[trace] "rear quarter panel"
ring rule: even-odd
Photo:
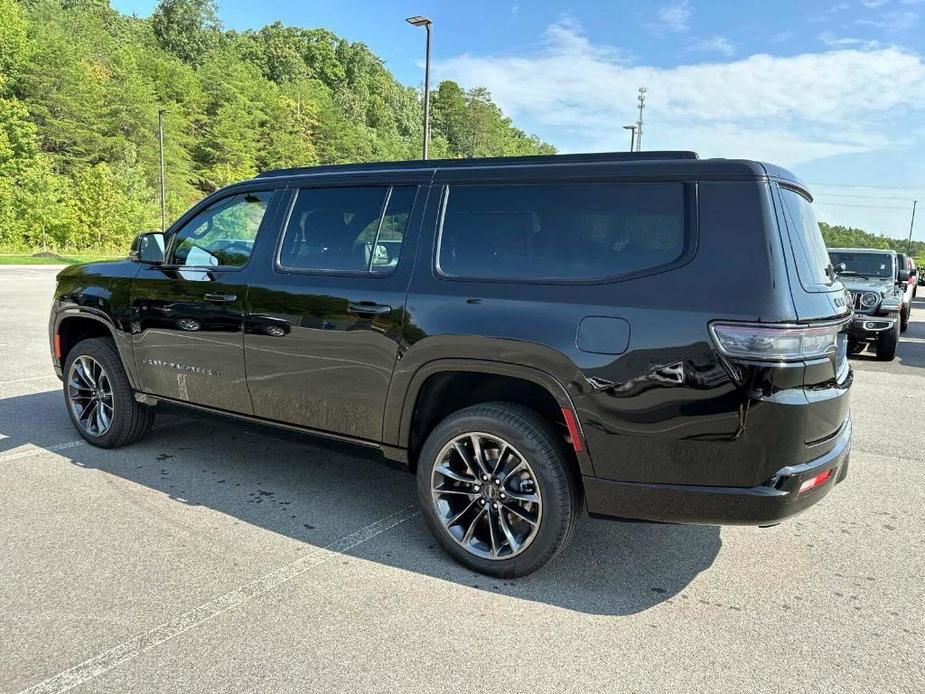
[[[786,322],[796,319],[780,239],[776,232],[768,183],[749,181],[701,181],[697,186],[696,250],[689,262],[670,271],[619,281],[590,284],[530,284],[446,279],[436,275],[434,261],[439,195],[432,193],[408,298],[402,353],[393,381],[411,378],[416,370],[436,357],[486,358],[545,370],[562,384],[577,409],[596,474],[614,479],[703,484],[749,485],[763,480],[778,458],[793,460],[792,442],[776,442],[774,428],[761,422],[767,408],[754,399],[756,382],[738,381],[715,352],[706,326],[714,319]],[[579,349],[576,338],[579,322],[588,315],[617,318],[629,323],[629,342],[620,354],[594,354]],[[754,376],[770,380],[769,390],[801,386],[800,374],[787,384],[774,383],[772,373]]]

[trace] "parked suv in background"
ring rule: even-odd
[[[415,473],[423,514],[440,544],[467,567],[497,576],[517,576],[537,569],[563,549],[584,507],[593,515],[688,523],[772,524],[819,501],[847,472],[851,430],[848,395],[853,376],[845,355],[850,310],[825,250],[806,187],[784,169],[749,161],[700,160],[692,153],[648,152],[334,166],[273,171],[214,193],[191,209],[165,233],[140,235],[129,260],[71,267],[60,274],[50,320],[50,340],[68,411],[80,434],[95,446],[114,447],[136,441],[150,428],[158,400],[377,447]]]
[[[913,258],[907,254],[898,253],[898,263],[900,271],[900,283],[905,282],[907,286],[903,288],[909,292],[909,306],[911,312],[911,300],[917,296],[917,287],[919,282],[917,266]],[[909,316],[907,313],[907,323]]]
[[[855,315],[849,327],[849,353],[860,353],[867,343],[874,343],[878,360],[887,361],[894,359],[901,331],[905,331],[911,309],[912,289],[908,287],[908,271],[900,269],[900,259],[893,250],[833,248],[828,253],[841,281],[850,293]]]

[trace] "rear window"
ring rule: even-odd
[[[796,261],[798,275],[804,289],[808,291],[829,291],[832,287],[834,273],[830,273],[830,259],[820,229],[809,200],[801,194],[788,188],[781,188],[785,216]]]
[[[679,183],[579,183],[573,184],[513,184],[452,186],[447,190],[438,251],[438,271],[445,276],[485,279],[576,281],[610,278],[661,268],[679,261],[689,246],[685,184]]]

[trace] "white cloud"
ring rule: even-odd
[[[694,51],[713,52],[718,53],[727,57],[732,56],[735,52],[735,46],[727,37],[721,36],[715,36],[710,38],[700,39],[694,42],[691,47]]]
[[[763,157],[787,166],[837,154],[876,150],[901,144],[889,138],[884,119],[903,111],[925,115],[921,94],[925,92],[925,63],[920,55],[895,47],[864,50],[850,48],[782,57],[760,54],[736,61],[691,64],[668,68],[630,64],[618,49],[591,44],[573,19],[549,27],[546,46],[540,53],[527,56],[460,56],[436,63],[436,73],[442,79],[453,79],[468,87],[486,85],[499,105],[520,124],[558,145],[564,151],[614,150],[624,148],[622,125],[636,120],[634,109],[637,86],[649,87],[644,145],[650,148],[696,149],[706,156]]]
[[[884,5],[888,4],[891,0],[861,0],[861,4],[870,9],[876,9]]]
[[[895,9],[874,18],[861,18],[856,20],[855,24],[862,26],[870,26],[881,30],[888,33],[898,33],[907,31],[916,27],[919,22],[919,12],[909,9]]]
[[[879,41],[849,37],[837,37],[830,32],[823,32],[818,37],[826,46],[842,48],[849,47],[856,47],[866,50],[872,50],[880,48],[881,45]]]
[[[658,29],[674,33],[682,33],[688,31],[689,27],[689,22],[692,12],[688,0],[677,0],[661,7],[657,10],[656,15],[659,21]]]

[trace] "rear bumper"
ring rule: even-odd
[[[772,525],[809,507],[822,499],[832,488],[846,477],[849,463],[851,424],[848,419],[834,446],[824,455],[806,463],[784,467],[764,484],[750,488],[622,482],[587,476],[583,479],[588,510],[592,515],[678,523],[749,525]],[[801,493],[799,489],[803,483],[831,469],[833,474],[821,485]]]

